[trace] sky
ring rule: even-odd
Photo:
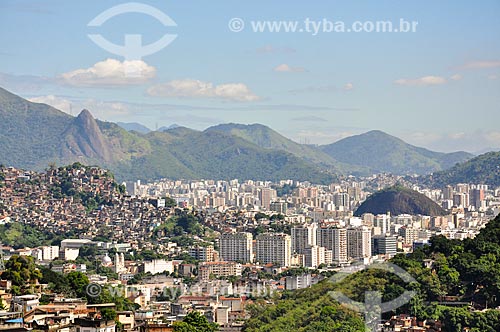
[[[412,144],[444,152],[462,150],[477,153],[500,148],[500,1],[430,1],[426,0],[394,1],[223,1],[143,1],[134,3],[123,1],[55,1],[1,0],[0,5],[0,86],[32,101],[46,103],[76,116],[85,107],[98,119],[116,122],[138,122],[152,129],[176,124],[200,130],[221,123],[261,123],[300,143],[327,144],[348,136],[378,129],[399,137]],[[393,31],[376,31],[376,26],[383,30],[381,22],[391,22]],[[97,36],[109,46],[94,41],[88,35]]]

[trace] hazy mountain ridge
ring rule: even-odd
[[[358,166],[370,168],[372,172],[387,172],[397,174],[424,174],[445,169],[453,166],[457,163],[465,161],[473,157],[473,155],[466,152],[443,153],[431,151],[427,149],[411,145],[398,138],[377,130],[373,130],[366,133],[345,138],[329,145],[325,145],[318,147],[324,152],[342,162],[352,164]]]
[[[65,164],[77,161],[88,164],[96,164],[111,169],[121,179],[188,178],[218,178],[263,179],[271,180],[288,178],[316,182],[328,182],[334,178],[333,174],[365,174],[382,171],[397,173],[424,173],[442,169],[470,156],[464,153],[443,154],[412,146],[383,132],[375,131],[345,139],[329,145],[319,147],[297,143],[262,125],[223,124],[200,131],[174,125],[163,130],[141,133],[136,130],[128,131],[117,124],[94,119],[90,112],[84,109],[76,118],[45,104],[33,103],[0,88],[0,137],[3,143],[0,147],[0,161],[5,164],[28,169],[42,169],[52,162]],[[393,163],[387,166],[387,160]]]
[[[0,93],[0,137],[3,143],[0,148],[0,161],[5,164],[28,169],[43,169],[50,163],[66,164],[76,161],[88,164],[95,164],[111,169],[120,180],[167,178],[218,178],[263,179],[274,180],[286,178],[324,183],[332,181],[334,176],[314,165],[287,152],[263,149],[252,143],[235,136],[221,133],[201,132],[183,127],[174,126],[163,132],[156,131],[145,134],[126,130],[115,124],[94,119],[89,111],[83,110],[76,118],[47,105],[32,103],[2,89]]]
[[[135,131],[142,134],[146,134],[150,132],[151,130],[147,127],[139,123],[135,122],[116,122],[117,125],[124,129],[128,131]]]
[[[318,147],[310,145],[300,144],[289,139],[270,128],[261,124],[252,124],[248,125],[242,124],[229,123],[227,124],[220,124],[206,129],[205,132],[213,132],[217,131],[236,136],[251,142],[262,148],[285,151],[307,161],[311,162],[336,173],[345,174],[369,174],[369,168],[341,162],[320,150]]]

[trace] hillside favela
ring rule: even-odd
[[[407,1],[203,1],[148,0],[138,1],[1,0],[0,5],[0,332],[44,331],[63,332],[500,332],[500,97],[500,3],[496,0],[476,2],[415,0]]]

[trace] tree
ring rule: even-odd
[[[88,277],[84,274],[80,272],[74,271],[72,272],[71,272],[65,276],[71,289],[76,293],[76,296],[81,297],[86,297],[87,294],[86,289],[89,283]]]
[[[218,325],[214,323],[210,323],[205,316],[202,316],[198,311],[192,311],[186,316],[182,322],[176,322],[173,324],[174,332],[214,332],[219,330]]]
[[[257,212],[254,217],[255,220],[258,221],[261,219],[269,219],[269,216],[266,214],[261,212]]]
[[[5,265],[6,270],[1,274],[2,278],[7,280],[11,280],[14,286],[23,287],[29,284],[34,284],[43,276],[40,272],[36,267],[34,262],[34,258],[30,256],[25,256],[13,255],[7,262]]]
[[[111,308],[104,308],[100,310],[102,319],[109,320],[115,320],[117,314],[115,310]]]

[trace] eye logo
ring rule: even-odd
[[[138,34],[125,34],[124,39],[124,45],[118,45],[111,42],[99,34],[88,34],[88,37],[96,44],[103,49],[113,54],[119,55],[130,61],[135,60],[140,60],[145,56],[153,54],[159,51],[167,46],[176,39],[177,35],[173,34],[166,34],[157,41],[147,45],[142,45],[142,35]],[[139,13],[148,15],[155,18],[166,27],[178,25],[167,15],[155,7],[141,3],[130,2],[118,5],[105,10],[89,22],[87,26],[96,27],[100,26],[113,17],[128,13]]]
[[[365,314],[365,323],[367,331],[374,332],[378,331],[378,325],[381,321],[381,313],[388,312],[397,309],[410,301],[416,295],[415,291],[406,291],[398,297],[388,302],[382,303],[382,295],[380,292],[372,291],[365,292],[365,303],[358,302],[353,300],[342,293],[337,291],[332,291],[328,294],[342,304],[351,309]],[[349,275],[356,272],[367,269],[378,269],[393,273],[407,283],[417,282],[409,273],[398,266],[390,263],[385,262],[369,265],[356,265],[343,269],[329,279],[335,283],[339,283]]]

